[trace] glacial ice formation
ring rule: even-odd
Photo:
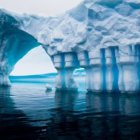
[[[10,83],[9,78],[8,78],[10,73],[14,67],[14,66],[18,60],[22,58],[28,51],[39,44],[35,38],[29,34],[19,29],[19,24],[15,19],[15,18],[9,15],[2,11],[0,11],[0,85],[6,86],[11,84]]]
[[[1,73],[0,84],[7,84],[9,74],[18,60],[26,54],[29,50],[38,45],[42,45],[46,52],[50,55],[55,66],[59,73],[57,87],[60,88],[76,88],[76,85],[72,77],[73,70],[80,67],[85,68],[87,75],[87,86],[88,90],[95,91],[107,90],[108,91],[118,90],[126,92],[127,91],[131,92],[140,90],[140,76],[139,72],[140,54],[140,1],[138,0],[85,0],[76,7],[57,17],[42,17],[30,15],[18,15],[2,10],[0,12],[0,38],[1,42],[0,47],[0,62]]]

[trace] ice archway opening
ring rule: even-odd
[[[32,49],[22,58],[18,61],[14,67],[14,68],[10,75],[17,75],[15,76],[22,75],[31,75],[44,74],[49,73],[56,72],[56,69],[54,67],[50,57],[45,51],[42,47],[43,46],[39,46],[37,47],[36,47]]]

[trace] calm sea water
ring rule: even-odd
[[[140,140],[140,95],[129,96],[131,95],[120,95],[116,93],[108,95],[104,93],[97,94],[91,93],[87,93],[85,89],[85,83],[79,83],[79,91],[73,91],[69,92],[63,91],[57,91],[56,92],[54,88],[51,92],[45,92],[45,83],[27,83],[21,82],[23,83],[13,83],[11,88],[0,88],[0,140],[65,140],[105,140],[117,140],[121,139],[132,140]],[[54,86],[54,81],[49,81],[50,85]]]

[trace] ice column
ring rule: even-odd
[[[9,74],[8,71],[10,68],[8,70],[8,65],[7,67],[6,63],[1,62],[0,69],[0,86],[10,86]]]
[[[9,74],[6,74],[6,75],[2,73],[0,73],[0,86],[10,86]]]
[[[121,48],[119,48],[119,57],[117,61],[118,62],[119,72],[119,90],[122,92],[136,92],[140,90],[140,84],[138,83],[140,83],[139,79],[140,81],[139,72],[140,74],[139,69],[139,55],[140,57],[139,52],[139,46],[137,45],[132,45],[124,47],[124,50],[121,46]]]
[[[66,75],[65,79],[66,83],[66,88],[69,89],[76,89],[77,87],[75,80],[74,82],[73,73],[74,69],[78,68],[79,66],[79,65],[76,53],[72,52],[68,52],[70,53],[65,53],[65,65]]]
[[[106,90],[109,91],[107,92],[118,91],[118,74],[119,74],[117,65],[116,61],[117,53],[118,48],[116,47],[109,47],[105,49],[106,66]]]
[[[99,49],[92,51],[88,52],[89,60],[89,66],[86,71],[87,71],[88,90],[91,91],[95,92],[104,91],[106,87],[105,78],[105,71],[106,73],[105,64],[105,53],[104,49]]]
[[[57,69],[58,73],[56,88],[59,89],[76,89],[77,87],[77,86],[74,80],[73,75],[73,70],[80,65],[78,65],[78,61],[77,58],[76,53],[70,52],[66,52],[68,53],[61,53],[53,56],[53,60],[52,58],[55,68]]]
[[[64,61],[64,54],[57,54],[53,56],[52,55],[52,60],[56,69],[57,69],[58,73],[57,79],[55,80],[57,80],[56,83],[56,88],[60,89],[58,88],[62,89],[60,88],[65,88],[66,87],[65,80],[65,76]]]
[[[91,82],[92,84],[91,80],[91,76],[92,74],[91,67],[89,65],[89,56],[87,51],[80,51],[82,52],[78,52],[77,56],[78,54],[78,58],[80,66],[80,67],[85,68],[86,74],[86,81],[88,91],[90,88],[91,90],[92,85]]]

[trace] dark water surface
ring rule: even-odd
[[[0,140],[23,140],[21,139],[30,140],[95,140],[117,140],[121,139],[132,140],[140,140],[140,96],[137,95],[133,96],[124,96],[117,94],[107,95],[103,93],[101,94],[88,93],[85,91],[78,91],[80,92],[73,91],[69,92],[63,91],[63,92],[52,90],[54,91],[46,93],[44,84],[31,84],[19,83],[21,84],[14,83],[11,88],[0,88]]]

